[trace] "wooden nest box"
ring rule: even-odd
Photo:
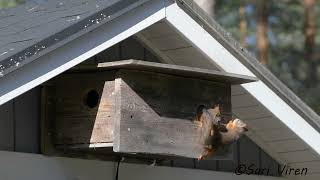
[[[199,126],[194,123],[197,108],[201,105],[211,107],[219,103],[222,116],[225,120],[231,120],[231,85],[250,82],[257,79],[251,77],[203,69],[164,64],[133,60],[127,60],[100,64],[96,72],[84,72],[66,73],[54,79],[43,90],[43,118],[45,135],[44,140],[49,140],[54,147],[68,149],[79,149],[86,150],[113,147],[113,152],[132,153],[140,153],[181,156],[194,158],[199,156],[203,143],[199,141]]]

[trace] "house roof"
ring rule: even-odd
[[[94,0],[90,1],[84,0],[51,0],[45,3],[26,3],[10,9],[0,10],[0,17],[1,21],[0,28],[0,78],[10,72],[15,70],[32,61],[44,54],[51,51],[64,44],[108,22],[126,12],[138,6],[148,0]]]
[[[244,75],[256,75],[261,81],[246,84],[238,89],[251,91],[233,97],[238,98],[235,102],[245,106],[245,108],[236,106],[232,110],[243,119],[248,119],[253,126],[259,117],[258,125],[271,124],[275,121],[286,127],[258,132],[249,137],[254,138],[260,135],[266,137],[267,144],[272,144],[278,150],[282,147],[285,151],[276,151],[290,163],[297,163],[317,160],[320,150],[319,142],[315,138],[319,137],[320,117],[263,66],[245,49],[240,46],[236,41],[213,20],[209,17],[191,0],[177,0],[178,7],[166,0],[122,0],[116,1],[98,0],[88,2],[79,0],[63,1],[62,8],[57,1],[35,6],[28,13],[28,9],[21,15],[33,20],[28,20],[14,14],[17,9],[1,11],[0,20],[6,23],[0,25],[0,41],[1,45],[0,56],[0,99],[0,105],[40,84],[132,35],[136,34],[140,40],[148,36],[140,37],[140,31],[144,29],[152,29],[149,33],[157,36],[153,41],[146,45],[152,48],[154,52],[169,61],[173,59],[181,65],[187,65],[195,67],[207,67],[211,69],[219,69],[213,63],[224,66],[221,70],[229,72],[239,72],[236,68],[243,70]],[[159,30],[154,31],[155,23],[163,20],[167,27],[161,30],[174,29],[174,37],[161,36]],[[184,48],[161,49],[161,46],[175,46],[175,44]],[[47,20],[51,13],[55,14],[56,19]],[[165,40],[161,44],[158,40]],[[33,66],[26,66],[29,62]],[[312,150],[316,151],[316,158]],[[17,8],[26,8],[26,5]],[[22,39],[28,41],[18,42]],[[30,21],[35,24],[30,26]],[[210,62],[205,62],[207,57]],[[27,24],[29,28],[24,28]],[[288,112],[292,114],[282,114]],[[301,149],[297,150],[298,145]],[[256,116],[247,116],[252,114]],[[19,30],[18,34],[15,30]]]
[[[1,21],[0,30],[0,77],[14,70],[35,59],[41,55],[58,47],[56,44],[63,41],[65,43],[74,39],[78,36],[95,28],[102,24],[106,23],[123,13],[123,10],[127,11],[141,4],[147,0],[100,0],[88,1],[84,0],[62,1],[55,0],[40,4],[34,3],[27,3],[10,9],[0,10],[0,17]],[[191,0],[177,0],[178,4],[192,17],[197,21],[228,50],[235,56],[260,79],[262,80],[312,125],[316,129],[320,132],[320,116],[317,114],[277,78],[250,53],[231,37],[230,33],[226,32],[218,23],[211,18],[195,3]]]

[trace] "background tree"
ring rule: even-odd
[[[215,0],[215,19],[229,32],[242,43],[245,43],[247,49],[253,53],[261,60],[258,42],[259,34],[264,34],[268,46],[265,51],[267,59],[266,66],[284,83],[316,111],[320,114],[320,67],[319,63],[320,55],[320,51],[319,47],[320,41],[320,28],[316,25],[320,23],[320,14],[320,1],[311,0],[313,5],[309,5],[308,10],[304,2],[308,0],[284,0],[280,1],[274,0],[244,0],[240,1],[228,0]],[[262,32],[258,33],[258,21],[263,22],[261,25],[266,27]],[[264,9],[264,1],[267,1],[267,13],[257,9]],[[307,26],[313,32],[307,36]],[[245,19],[246,29],[243,29],[243,23]],[[260,14],[261,19],[257,17]]]
[[[0,0],[0,9],[13,7],[17,5],[18,4],[24,2],[21,0]]]
[[[245,4],[244,0],[242,0],[240,1],[239,14],[240,21],[239,24],[240,38],[240,44],[244,47],[246,47],[246,42],[247,26],[246,17]]]
[[[268,40],[267,36],[268,22],[268,0],[258,0],[260,1],[256,1],[257,11],[256,10],[257,16],[257,35],[256,41],[257,39],[258,58],[262,64],[267,65],[268,63]]]
[[[315,47],[315,37],[316,31],[315,14],[314,10],[315,2],[314,0],[303,0],[304,14],[304,25],[305,45],[305,60],[308,61],[309,70],[308,73],[308,77],[307,77],[305,82],[307,87],[312,87],[317,80],[317,68],[318,64],[316,59],[314,55]]]
[[[215,6],[215,0],[194,0],[202,9],[212,17],[214,17],[214,14],[215,10],[214,12]]]

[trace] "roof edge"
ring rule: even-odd
[[[122,0],[97,12],[90,16],[60,31],[55,34],[44,39],[36,43],[31,45],[23,50],[7,58],[0,61],[0,78],[16,70],[50,52],[66,44],[82,35],[91,31],[109,22],[131,10],[151,0]]]

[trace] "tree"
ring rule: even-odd
[[[207,13],[208,13],[209,16],[214,17],[214,10],[215,4],[215,0],[193,0]]]
[[[314,0],[305,0],[303,1],[304,13],[304,25],[305,47],[305,60],[308,61],[309,67],[309,74],[307,79],[306,82],[307,87],[312,87],[317,80],[317,68],[318,64],[316,59],[314,55],[315,46],[316,26],[315,18],[315,14],[314,10],[315,2]]]
[[[312,0],[310,2],[306,0],[285,0],[281,1],[275,0],[267,0],[267,11],[264,19],[265,25],[264,36],[267,41],[267,68],[273,73],[284,83],[316,111],[320,114],[320,98],[319,94],[320,90],[320,48],[317,46],[320,42],[320,28],[316,25],[320,24],[320,18],[315,18],[320,16],[320,1]],[[238,40],[243,43],[244,37],[246,40],[246,48],[260,58],[260,51],[258,48],[258,35],[257,37],[258,13],[258,3],[263,4],[262,0],[242,0],[244,5],[239,1],[229,0],[215,0],[215,19],[229,32]],[[241,25],[244,19],[240,11],[244,6],[246,29]],[[245,36],[243,34],[244,30],[246,30]],[[263,11],[259,11],[261,16]]]
[[[0,9],[4,8],[8,8],[16,6],[18,4],[23,2],[23,0],[0,0]]]
[[[246,40],[247,28],[247,24],[245,14],[245,4],[243,0],[241,0],[239,10],[239,16],[240,20],[239,24],[240,38],[240,44],[245,47],[246,45]]]
[[[267,6],[268,0],[260,0],[258,1],[257,2],[257,30],[256,35],[258,54],[258,58],[262,64],[267,65],[268,63],[268,40],[267,36],[268,24],[268,11]]]

